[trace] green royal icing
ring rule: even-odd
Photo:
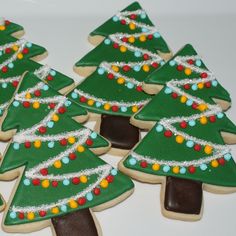
[[[95,173],[88,175],[88,182],[75,185],[69,179],[69,185],[65,185],[62,181],[58,181],[58,187],[52,187],[51,182],[49,188],[44,188],[41,186],[34,186],[26,174],[30,169],[46,162],[50,159],[71,148],[74,144],[68,144],[64,147],[55,140],[53,149],[48,147],[49,141],[43,142],[40,148],[35,148],[31,142],[31,148],[25,148],[24,143],[20,144],[16,149],[15,142],[15,136],[6,153],[0,167],[0,174],[9,171],[21,166],[25,166],[25,170],[6,217],[4,224],[9,225],[21,224],[36,221],[44,220],[85,208],[90,208],[96,206],[113,199],[125,192],[133,188],[133,183],[125,176],[120,173],[110,169],[109,175],[113,174],[115,180],[106,188],[101,188],[101,192],[98,196],[92,193],[92,199],[90,194],[86,196],[86,203],[76,208],[71,208],[67,203],[59,207],[59,213],[53,214],[51,210],[47,210],[47,215],[43,217],[39,215],[39,211],[34,212],[35,216],[34,220],[28,220],[26,212],[23,219],[19,219],[19,212],[13,210],[18,207],[24,208],[31,206],[35,208],[45,205],[55,203],[63,199],[70,199],[78,193],[84,190],[97,181],[99,175]],[[60,159],[62,166],[61,168],[56,168],[52,165],[48,166],[48,174],[58,176],[75,173],[81,171],[90,170],[107,164],[96,156],[88,149],[108,146],[108,142],[98,135],[95,138],[92,134],[89,138],[93,140],[93,146],[84,145],[85,151],[81,153],[73,151],[78,158],[71,160],[67,157],[66,160]],[[22,104],[16,106],[15,99],[9,107],[8,113],[3,123],[3,130],[17,128],[17,134],[22,130],[38,124],[50,111],[47,104],[41,104],[38,109],[33,109],[31,104],[30,108],[24,108]],[[71,119],[72,117],[86,114],[85,110],[71,102],[70,106],[65,107],[67,111],[63,114],[59,114],[59,121],[55,122],[52,128],[47,127],[47,131],[44,135],[37,132],[35,134],[43,138],[47,135],[66,134],[68,131],[79,130],[84,127]],[[17,94],[36,86],[40,81],[32,74],[29,73],[24,77]],[[49,87],[47,91],[41,90],[41,98],[51,98],[60,95]],[[31,99],[36,98],[32,92]]]
[[[175,100],[172,96],[173,91],[166,85],[143,109],[134,116],[135,119],[149,122],[151,121],[158,122],[137,146],[131,154],[125,159],[123,163],[126,168],[158,176],[172,176],[200,181],[204,183],[220,186],[229,187],[236,187],[236,166],[234,161],[231,156],[227,151],[219,157],[205,163],[203,161],[212,156],[217,155],[218,149],[218,145],[222,145],[223,149],[227,150],[220,132],[224,132],[236,134],[236,127],[220,109],[216,107],[212,97],[230,101],[229,93],[213,78],[210,88],[205,87],[195,91],[191,88],[186,90],[183,86],[177,86],[187,96],[191,95],[214,107],[214,108],[207,109],[211,112],[207,116],[207,123],[203,125],[200,121],[201,113],[204,117],[204,112],[198,109],[194,109],[185,102],[181,103],[181,93]],[[169,62],[159,70],[155,72],[149,77],[149,82],[152,78],[158,84],[164,84],[173,79],[180,81],[186,78],[193,79],[199,78],[199,73],[192,72],[188,77],[183,71],[177,71],[176,66],[171,66]],[[172,136],[168,138],[163,134],[167,129],[161,125],[164,117],[167,120],[183,117],[179,121],[174,121],[173,126],[177,131],[172,132]],[[188,56],[197,55],[192,46],[187,45],[175,56]],[[184,161],[188,162],[192,161],[195,168],[195,172],[191,173],[186,166],[184,167]],[[203,151],[206,145],[217,145],[213,149],[213,153],[207,153]],[[201,151],[195,151],[194,147],[198,142],[199,139],[204,141],[205,145],[201,144]],[[174,173],[172,163],[181,162],[179,166],[179,172]],[[184,140],[182,144],[176,143],[176,135],[184,136]],[[160,164],[160,170],[154,170],[152,166],[155,163]],[[181,128],[180,125],[185,119],[187,122],[187,128]],[[147,159],[147,166],[142,166],[142,161],[146,161],[144,157],[150,158],[151,162]],[[192,119],[195,123],[187,119],[192,115],[196,115],[196,119]],[[198,164],[195,167],[194,164],[203,158],[202,165]],[[188,141],[193,141],[193,147],[189,147]],[[200,68],[207,70],[202,61]],[[135,154],[141,155],[141,159],[134,158]],[[214,116],[216,121],[210,121],[210,116]],[[211,163],[217,158],[217,162]],[[219,109],[217,113],[214,109]],[[207,73],[211,76],[210,72]],[[213,166],[218,165],[218,167]]]
[[[68,95],[71,97],[82,106],[92,112],[126,116],[131,116],[136,110],[132,112],[132,105],[138,104],[138,108],[145,104],[151,96],[136,90],[140,87],[141,83],[155,68],[150,61],[157,62],[159,67],[165,62],[158,56],[157,51],[166,52],[170,52],[168,47],[163,38],[152,28],[153,24],[137,2],[135,2],[115,16],[110,19],[90,34],[90,36],[101,35],[106,38],[96,48],[91,51],[75,64],[76,67],[81,68],[89,66],[98,67],[96,71],[87,77],[77,88],[87,95],[86,98],[95,100],[94,105],[88,105],[87,102],[80,102],[81,94],[77,95],[75,91],[73,91]],[[114,48],[114,42],[112,34],[121,39],[120,34],[127,34],[127,38],[135,34],[142,34],[148,36],[149,32],[153,37],[150,41],[147,37],[145,42],[141,42],[137,36],[134,43],[127,42],[127,52],[121,52],[119,48]],[[128,22],[132,14],[137,12],[135,11],[142,11],[142,14],[137,14],[137,16],[134,20],[136,24],[136,28],[133,30],[130,29],[128,24],[121,24],[120,20],[124,19]],[[127,80],[122,84],[117,83],[119,77],[126,77],[135,80],[136,84]],[[119,75],[110,70],[111,69],[111,65],[117,63],[119,70]],[[109,70],[106,70],[102,73],[101,72],[104,68],[103,62],[109,62]],[[145,64],[149,65],[149,70],[145,71],[141,68]],[[114,75],[114,79],[107,79],[108,73],[112,73]],[[127,71],[124,71],[123,66],[128,64],[131,68]],[[110,109],[104,109],[104,104],[107,103],[111,105]],[[147,52],[150,60],[144,60],[143,56]],[[130,13],[126,16],[122,16],[122,13],[127,11]],[[113,110],[111,106],[118,106],[118,109]],[[114,18],[119,16],[122,18],[114,21]],[[147,28],[139,26],[138,24],[143,24]],[[120,103],[126,103],[126,108],[125,110],[124,105]],[[136,55],[141,51],[141,56]],[[147,33],[145,29],[151,30]],[[140,66],[140,70],[135,70]],[[141,33],[143,28],[145,32]],[[120,45],[126,45],[121,43]]]

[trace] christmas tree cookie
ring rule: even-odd
[[[0,45],[1,43],[7,40],[8,42],[13,41],[16,39],[14,38],[19,38],[23,36],[24,35],[24,31],[23,27],[15,23],[11,22],[8,20],[6,20],[2,17],[0,17]]]
[[[98,115],[94,117],[98,122],[98,131],[112,143],[112,147],[118,149],[120,155],[121,150],[126,151],[132,148],[139,140],[139,130],[129,123],[129,118],[148,102],[151,97],[143,92],[141,85],[144,79],[153,71],[164,64],[163,55],[170,55],[170,50],[158,31],[154,27],[152,23],[145,12],[138,3],[133,3],[125,9],[114,16],[90,34],[90,41],[102,41],[99,45],[75,64],[75,71],[81,75],[88,77],[71,92],[69,96],[92,113]]]
[[[8,232],[31,232],[51,225],[56,236],[79,235],[102,235],[91,211],[98,211],[111,206],[123,200],[132,193],[133,185],[130,179],[97,157],[94,153],[102,153],[108,149],[109,143],[94,132],[82,126],[71,118],[79,115],[86,116],[86,111],[52,89],[45,83],[39,80],[35,75],[28,73],[24,77],[9,108],[2,125],[3,130],[16,129],[16,133],[6,151],[0,166],[0,178],[4,180],[10,180],[20,176],[16,190],[7,206],[3,221],[3,229]]]
[[[230,101],[229,95],[218,82],[212,72],[206,69],[203,63],[197,55],[192,56],[177,57],[169,62],[174,68],[182,69],[177,73],[173,73],[173,80],[170,74],[166,73],[166,78],[169,78],[162,90],[138,113],[134,117],[136,122],[142,127],[150,127],[157,121],[153,128],[119,165],[120,170],[132,177],[143,182],[162,184],[161,197],[162,212],[166,217],[183,220],[199,220],[202,215],[203,196],[202,190],[209,191],[215,193],[230,193],[236,191],[236,165],[230,153],[230,148],[224,143],[235,143],[236,131],[236,127],[228,117],[224,114],[222,108],[211,99],[215,97],[221,100]],[[195,75],[191,76],[190,69]]]
[[[4,211],[5,206],[5,202],[2,196],[1,195],[0,193],[0,213],[3,209]]]

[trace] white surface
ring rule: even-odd
[[[180,0],[162,1],[158,0],[148,1],[142,0],[141,3],[172,49],[174,53],[186,43],[191,43],[203,57],[206,64],[215,74],[224,87],[230,92],[233,103],[232,108],[226,113],[236,123],[236,79],[234,54],[236,50],[236,10],[235,1],[197,0],[199,1]],[[45,47],[49,50],[49,57],[44,61],[53,67],[78,80],[79,76],[73,73],[72,67],[75,62],[93,48],[87,41],[88,34],[119,10],[128,5],[131,1],[120,0],[116,1],[105,0],[101,1],[80,1],[38,0],[15,0],[0,0],[0,15],[5,17],[24,26],[26,33],[25,38]],[[201,221],[192,223],[169,220],[163,217],[160,212],[160,186],[140,183],[135,182],[135,192],[130,198],[115,207],[96,214],[102,227],[104,236],[132,235],[141,236],[145,235],[149,236],[156,235],[169,236],[180,235],[203,236],[208,235],[220,236],[225,235],[230,236],[235,235],[236,203],[236,194],[222,195],[217,195],[204,192],[204,215]],[[15,183],[13,182],[5,183],[0,181],[0,191],[7,200]],[[38,232],[27,234],[33,236],[50,236],[52,231],[48,228]],[[115,166],[121,158],[106,155],[102,158]],[[22,234],[7,234],[0,229],[0,236],[20,235]],[[236,157],[236,149],[234,145],[232,154]],[[1,152],[4,145],[1,144]]]

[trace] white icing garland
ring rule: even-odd
[[[140,101],[128,102],[109,101],[108,101],[104,99],[98,98],[94,96],[84,92],[82,90],[76,89],[72,92],[74,92],[80,95],[81,96],[85,97],[87,99],[91,99],[97,102],[99,102],[103,105],[107,103],[108,103],[113,106],[114,104],[114,106],[125,107],[130,107],[135,106],[135,105],[139,107],[140,106],[142,106],[146,104],[151,100],[149,99],[144,100]]]
[[[25,39],[21,39],[15,42],[9,43],[2,46],[0,46],[0,51],[2,51],[6,49],[6,48],[10,48],[14,46],[15,45],[19,46],[18,47],[18,50],[8,59],[1,64],[0,65],[0,69],[1,69],[5,66],[6,66],[11,63],[17,59],[17,55],[23,50],[27,42]]]
[[[208,145],[213,148],[213,155],[201,158],[196,160],[190,161],[184,161],[180,162],[176,161],[172,161],[160,160],[156,157],[145,156],[132,152],[131,155],[134,158],[139,161],[143,160],[150,164],[154,164],[156,163],[162,165],[186,167],[192,166],[199,166],[202,164],[208,163],[211,161],[219,158],[230,152],[230,148],[226,145],[221,145],[210,142],[206,140],[200,139],[187,134],[187,133],[178,130],[171,124],[179,123],[182,121],[187,121],[196,120],[204,116],[208,117],[216,114],[222,112],[222,110],[220,106],[207,103],[203,100],[197,97],[191,95],[182,90],[180,87],[186,84],[194,84],[202,82],[207,82],[212,81],[216,79],[212,72],[208,71],[208,70],[197,67],[186,62],[188,60],[196,60],[201,58],[198,56],[177,56],[174,60],[178,64],[188,68],[197,73],[207,73],[208,77],[203,79],[201,78],[186,79],[180,80],[175,79],[166,83],[167,88],[171,89],[171,92],[174,92],[181,96],[184,96],[188,99],[199,104],[203,104],[207,105],[207,110],[199,114],[195,114],[188,117],[182,116],[183,117],[178,117],[164,118],[159,121],[158,124],[163,126],[165,130],[170,130],[174,135],[178,135],[183,136],[184,140],[188,140],[192,141],[197,144],[204,146]]]

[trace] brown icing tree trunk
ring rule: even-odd
[[[92,216],[89,209],[85,209],[80,210],[61,216],[59,216],[51,219],[56,235],[57,236],[98,236],[98,231],[96,227],[96,225]]]
[[[199,215],[201,211],[202,203],[202,183],[196,181],[184,179],[173,177],[166,177],[165,197],[164,202],[164,206],[167,211],[170,211],[178,213],[187,214]]]
[[[128,149],[126,150],[132,149],[139,140],[140,135],[139,130],[138,128],[130,124],[130,117],[117,116],[111,115],[102,115],[101,117],[100,134],[111,142],[112,146],[112,147],[120,149]]]

